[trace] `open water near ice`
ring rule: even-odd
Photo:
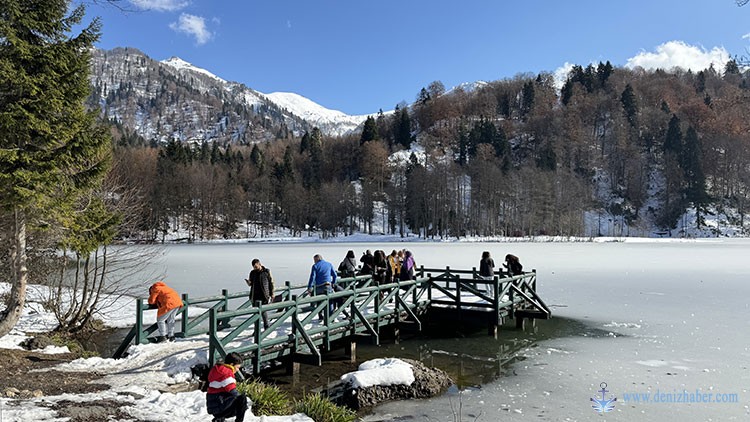
[[[372,355],[420,358],[451,373],[462,387],[436,399],[385,404],[376,408],[367,420],[602,421],[722,421],[749,420],[750,357],[750,240],[647,241],[606,243],[353,243],[174,245],[165,247],[166,256],[151,269],[166,274],[165,282],[193,297],[215,295],[222,287],[234,291],[244,290],[250,260],[258,256],[273,272],[278,283],[289,279],[293,285],[305,285],[315,252],[336,265],[350,248],[360,255],[364,249],[411,249],[419,266],[465,268],[477,266],[482,250],[490,250],[498,263],[507,252],[519,255],[526,269],[537,268],[540,295],[553,307],[554,320],[539,322],[536,328],[523,333],[506,328],[496,341],[480,332],[456,338],[419,339],[358,350],[360,359]],[[601,413],[592,410],[590,398],[599,396],[602,383],[607,383],[607,398],[618,397],[611,412]],[[727,402],[688,402],[697,395],[731,400]],[[672,400],[688,399],[668,404],[666,394],[672,394]],[[634,402],[630,394],[638,394],[641,402]],[[151,280],[143,279],[144,292]]]

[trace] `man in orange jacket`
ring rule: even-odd
[[[180,308],[184,305],[178,293],[160,280],[151,286],[149,290],[149,294],[148,305],[154,305],[158,308],[157,315],[157,324],[160,336],[156,338],[157,343],[163,342],[167,340],[174,341],[174,333],[175,317]]]

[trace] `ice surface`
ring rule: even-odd
[[[487,246],[490,250],[505,249],[519,256],[526,267],[537,267],[541,297],[553,307],[554,316],[572,318],[613,333],[606,337],[577,336],[553,339],[524,351],[527,360],[513,365],[511,374],[468,394],[451,393],[428,401],[391,403],[380,406],[367,420],[377,420],[386,417],[413,417],[432,420],[455,420],[458,399],[461,403],[463,420],[473,420],[470,415],[482,415],[480,420],[526,421],[599,421],[603,420],[640,421],[738,421],[750,418],[749,401],[750,371],[747,363],[750,356],[746,333],[750,327],[750,286],[746,261],[750,246],[748,240],[724,240],[673,242],[655,242],[644,240],[638,242],[587,244],[522,244]],[[637,403],[623,401],[625,393],[683,392],[738,394],[738,403]],[[614,410],[604,416],[592,410],[590,400],[605,382],[609,394],[618,397]]]
[[[463,420],[472,420],[481,413],[479,420],[538,421],[728,421],[749,419],[750,346],[747,341],[750,311],[747,256],[750,251],[750,240],[712,240],[668,241],[643,240],[622,242],[562,243],[489,243],[473,242],[451,243],[266,243],[215,245],[175,245],[166,247],[167,255],[162,263],[167,283],[192,297],[215,295],[222,287],[234,292],[248,289],[244,282],[252,259],[258,257],[273,272],[278,286],[288,279],[294,285],[305,285],[316,252],[336,265],[351,248],[359,255],[366,249],[411,249],[418,265],[437,268],[477,268],[483,250],[489,250],[498,263],[507,252],[519,256],[526,270],[538,269],[539,293],[553,310],[553,317],[577,320],[608,335],[567,335],[521,350],[526,359],[514,364],[509,375],[458,396],[455,392],[427,401],[408,401],[379,406],[369,420],[400,417],[452,421],[460,398]],[[131,352],[130,363],[88,360],[70,363],[70,368],[97,368],[115,386],[111,397],[134,402],[135,408],[168,412],[174,405],[186,421],[205,420],[205,410],[197,393],[158,393],[157,386],[178,382],[192,363],[205,360],[205,349],[189,340],[172,343],[181,353],[163,353],[161,344],[140,346]],[[624,394],[682,391],[737,394],[739,403],[625,403]],[[49,411],[28,401],[11,408],[3,398],[0,402],[6,420],[53,420]],[[24,328],[0,339],[11,347],[33,327],[46,327],[49,317],[38,309],[25,312]],[[613,411],[603,417],[591,408],[591,400],[605,382],[609,394],[619,397]],[[115,320],[133,321],[134,302],[130,299]],[[46,401],[60,401],[63,397],[47,397]],[[148,285],[148,280],[136,280],[137,284]],[[126,390],[143,397],[127,396]]]

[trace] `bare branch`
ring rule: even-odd
[[[106,7],[113,7],[123,12],[129,13],[136,12],[142,12],[142,11],[132,7],[129,7],[130,3],[125,0],[78,0],[79,3],[86,5],[94,5]]]

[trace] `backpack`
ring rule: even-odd
[[[338,267],[338,272],[340,273],[341,277],[353,277],[354,273],[351,271],[347,269],[346,263],[346,259],[340,263]]]
[[[191,368],[191,374],[193,379],[197,380],[200,391],[206,392],[208,387],[208,374],[211,368],[208,364],[197,364]]]
[[[510,268],[512,275],[519,275],[523,274],[523,267],[521,263],[517,261],[511,263],[511,267]]]

